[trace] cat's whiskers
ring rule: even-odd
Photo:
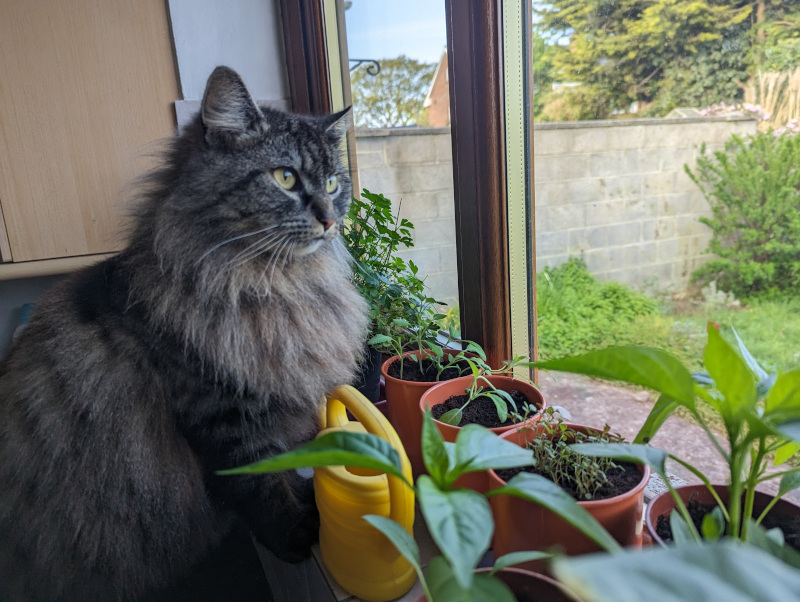
[[[206,251],[196,260],[194,265],[197,265],[211,253],[221,247],[231,242],[266,232],[280,227],[280,224],[274,224],[264,228],[247,233],[235,236],[221,242],[213,246]]]
[[[282,232],[276,232],[263,237],[243,250],[238,253],[231,259],[222,266],[226,267],[233,265],[237,267],[258,256],[271,247],[277,246],[286,235]]]
[[[286,240],[281,246],[273,255],[262,273],[259,283],[262,281],[268,270],[269,270],[269,276],[266,288],[266,297],[270,294],[276,267],[281,255],[283,254],[284,250],[290,251],[296,243],[288,237]],[[281,271],[283,268],[282,264]]]

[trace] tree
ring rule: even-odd
[[[425,98],[429,88],[437,65],[430,63],[424,63],[402,55],[396,58],[380,60],[380,72],[375,76],[368,74],[364,68],[360,68],[352,73],[351,84],[356,125],[363,127],[386,128],[416,125],[420,122]]]
[[[538,19],[534,26],[541,35],[569,40],[569,45],[554,56],[553,63],[563,81],[577,82],[608,100],[608,110],[626,111],[633,101],[651,107],[651,112],[661,114],[676,106],[702,106],[721,101],[729,102],[739,100],[747,83],[752,81],[758,69],[787,65],[800,54],[800,0],[549,0],[534,4]]]

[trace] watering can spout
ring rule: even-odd
[[[320,547],[323,560],[331,574],[344,589],[358,597],[375,602],[395,599],[409,590],[417,577],[413,568],[382,534],[363,519],[366,514],[380,515],[395,521],[413,536],[414,507],[414,491],[398,478],[374,471],[340,466],[315,468],[314,480],[316,501],[320,514]],[[379,410],[352,386],[339,386],[328,395],[321,421],[323,429],[320,434],[335,431],[367,432],[385,439],[399,453],[403,474],[409,482],[413,482],[410,464],[401,442],[394,429]],[[348,419],[348,411],[355,417],[355,422]]]

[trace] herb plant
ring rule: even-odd
[[[407,262],[397,255],[398,251],[413,247],[413,223],[393,211],[391,201],[382,194],[375,194],[364,188],[361,199],[353,198],[342,232],[343,241],[353,260],[353,279],[356,287],[369,306],[370,336],[394,334],[402,330],[401,324],[406,323],[418,314],[420,300],[427,300],[424,290],[424,282],[418,275],[418,267],[411,261]],[[376,348],[381,349],[380,344],[373,344]]]
[[[587,429],[586,433],[572,428],[563,422],[563,418],[551,408],[547,408],[539,422],[531,428],[535,430],[535,437],[526,444],[533,456],[532,465],[537,473],[545,476],[567,491],[574,491],[578,500],[591,500],[602,487],[610,483],[607,475],[610,470],[618,467],[610,457],[594,457],[576,452],[570,445],[582,443],[603,443],[622,442],[621,438],[610,433],[610,428],[607,424],[602,431]]]

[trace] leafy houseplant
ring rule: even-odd
[[[773,479],[780,479],[780,489],[775,501],[787,492],[800,486],[800,467],[791,467],[772,473],[767,472],[771,455],[779,465],[800,448],[800,369],[770,377],[764,373],[740,341],[738,350],[722,337],[714,324],[709,324],[704,361],[707,373],[697,376],[700,384],[676,358],[661,350],[633,346],[602,349],[578,356],[534,363],[538,368],[596,376],[648,387],[661,394],[633,443],[640,444],[649,442],[663,423],[678,407],[685,407],[700,425],[713,445],[728,464],[728,502],[724,503],[706,476],[689,462],[669,454],[671,458],[687,468],[703,482],[720,509],[703,522],[702,533],[710,539],[724,535],[746,541],[758,536],[758,525],[772,506],[754,516],[755,489],[758,485]],[[659,450],[639,445],[609,444],[578,444],[573,450],[616,458],[634,448],[640,460],[648,463],[664,477],[663,455],[650,455]],[[673,513],[672,528],[687,538],[700,540],[700,533],[692,523],[686,505],[665,478],[681,519]],[[724,425],[726,447],[697,408],[698,401],[708,406]]]
[[[419,278],[417,266],[412,261],[407,262],[397,255],[398,251],[413,247],[413,224],[392,211],[391,201],[381,194],[375,194],[364,188],[361,199],[353,198],[342,232],[343,241],[353,260],[353,281],[362,296],[368,303],[370,323],[368,339],[372,340],[381,335],[393,335],[403,327],[399,325],[416,315],[418,299],[425,299],[423,281]],[[367,357],[372,349],[374,372],[372,389],[377,393],[381,344],[367,342]]]

